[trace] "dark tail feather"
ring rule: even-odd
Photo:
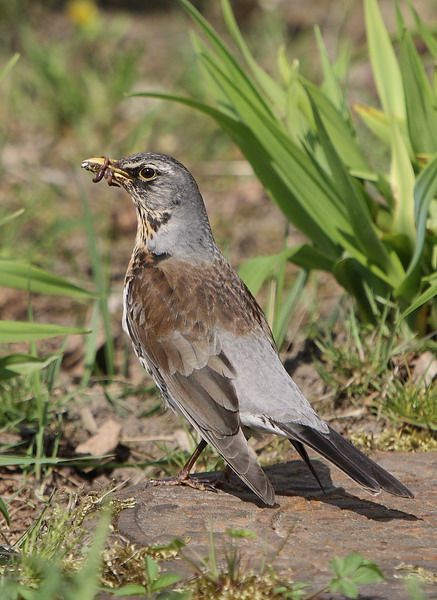
[[[290,439],[291,444],[293,445],[295,449],[307,465],[320,487],[325,494],[326,492],[316,471],[310,460],[307,452],[304,445],[300,442],[293,439]]]
[[[291,440],[306,444],[344,472],[370,493],[375,494],[379,493],[382,489],[394,495],[409,498],[414,497],[411,491],[393,476],[365,455],[352,444],[331,428],[329,428],[329,433],[324,434],[310,427],[294,423],[275,423],[290,436]],[[300,455],[309,465],[309,460]],[[299,453],[299,449],[295,446]]]

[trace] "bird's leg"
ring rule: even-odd
[[[188,486],[200,489],[208,489],[212,491],[216,491],[213,485],[208,481],[201,480],[200,478],[190,476],[190,472],[202,452],[208,444],[202,439],[186,463],[176,476],[157,480],[151,480],[147,483],[154,486],[161,485],[188,485]]]
[[[182,468],[177,476],[181,481],[189,479],[189,474],[200,455],[206,447],[207,443],[202,439],[196,448],[191,456],[186,463]]]

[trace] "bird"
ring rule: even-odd
[[[232,471],[269,507],[276,503],[273,486],[258,462],[256,454],[248,440],[251,435],[274,434],[288,438],[323,488],[306,450],[307,446],[344,472],[367,492],[377,495],[383,490],[398,497],[413,498],[409,489],[328,425],[315,411],[284,367],[265,316],[257,301],[220,251],[214,239],[204,202],[195,179],[184,165],[174,158],[160,153],[144,152],[116,160],[104,156],[85,160],[81,166],[95,174],[93,182],[104,180],[127,191],[136,209],[137,229],[135,244],[126,273],[123,296],[123,328],[130,338],[139,361],[151,375],[167,406],[186,418],[202,440],[176,479],[177,483],[190,482],[190,471],[207,443],[219,453]]]

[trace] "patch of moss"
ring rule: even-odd
[[[395,570],[399,573],[395,574],[395,578],[408,579],[412,578],[417,579],[422,583],[427,584],[437,584],[437,572],[431,572],[420,566],[402,563],[395,567]]]
[[[372,434],[364,432],[350,434],[348,437],[353,444],[360,448],[368,450],[423,452],[437,450],[437,438],[436,433],[431,431],[418,429],[414,427],[407,426],[400,429],[391,428],[391,430],[378,437],[374,437]]]

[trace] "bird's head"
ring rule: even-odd
[[[148,152],[135,154],[118,160],[109,159],[105,157],[87,159],[82,163],[82,167],[96,174],[92,181],[97,182],[105,178],[108,184],[123,187],[129,194],[137,209],[138,225],[137,244],[155,248],[162,252],[175,254],[184,253],[192,246],[194,251],[198,251],[200,246],[212,247],[213,240],[203,201],[196,182],[189,171],[177,160],[166,155]]]

